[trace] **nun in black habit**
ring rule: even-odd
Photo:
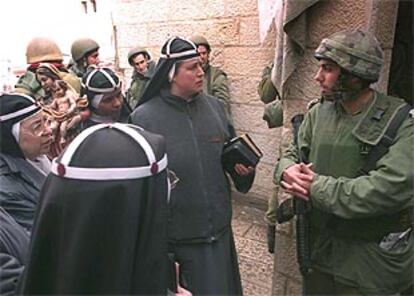
[[[104,294],[167,295],[167,258],[166,225],[167,203],[169,196],[169,183],[167,177],[167,161],[163,138],[130,125],[113,123],[96,125],[85,130],[74,139],[61,156],[52,162],[52,172],[48,177],[42,190],[40,204],[37,212],[27,268],[20,289],[23,294]]]
[[[50,170],[50,162],[45,154],[49,151],[52,140],[52,134],[50,128],[46,127],[41,108],[32,97],[24,94],[10,93],[0,94],[0,205],[17,223],[30,232],[32,228],[41,188]]]
[[[231,225],[232,212],[231,199],[231,187],[221,160],[222,152],[225,142],[235,136],[234,128],[229,121],[222,103],[216,98],[202,92],[204,74],[196,47],[191,41],[178,37],[173,37],[166,41],[162,49],[155,73],[146,88],[138,106],[130,116],[131,122],[165,137],[170,169],[175,173],[179,180],[171,194],[168,229],[169,249],[175,256],[180,265],[182,285],[196,295],[241,295],[242,291],[236,250]],[[255,176],[254,168],[237,164],[235,168],[238,174],[231,174],[236,190],[245,193],[250,189]]]

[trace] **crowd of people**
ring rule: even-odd
[[[223,168],[222,153],[226,143],[237,136],[233,125],[228,77],[223,70],[210,64],[211,45],[202,35],[189,38],[171,37],[163,44],[158,62],[153,60],[148,50],[140,46],[133,47],[128,54],[128,62],[133,68],[130,87],[123,93],[121,79],[113,69],[100,66],[98,43],[89,37],[74,41],[71,49],[72,61],[64,66],[62,51],[52,39],[35,37],[27,46],[28,71],[18,80],[14,93],[0,94],[0,293],[5,295],[24,294],[122,294],[149,295],[243,295],[231,221],[232,217],[231,194],[232,186],[241,193],[248,193],[255,179],[255,167],[236,162],[232,175]],[[304,279],[305,295],[384,294],[412,293],[413,286],[414,253],[413,222],[413,110],[402,100],[379,93],[370,87],[379,77],[384,58],[381,46],[374,36],[362,30],[341,31],[323,40],[315,52],[319,65],[315,79],[321,88],[321,96],[311,104],[294,142],[280,154],[274,177],[276,187],[267,212],[269,251],[274,253],[278,191],[283,190],[294,198],[311,204],[307,214],[310,232],[310,272]],[[261,100],[267,104],[263,118],[271,129],[283,126],[283,100],[269,77],[272,65],[265,70],[258,89]]]

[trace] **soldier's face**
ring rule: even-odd
[[[173,79],[171,83],[171,92],[174,94],[184,98],[187,98],[193,95],[202,91],[203,85],[203,78],[204,74],[199,57],[196,57],[189,60],[181,62]]]
[[[203,69],[205,67],[209,60],[209,53],[207,49],[204,45],[199,45],[197,48],[198,53],[200,54],[200,58],[202,65]]]
[[[319,68],[314,79],[318,82],[321,89],[322,94],[328,94],[332,93],[335,89],[336,84],[340,75],[341,70],[339,66],[335,63],[329,60],[321,59],[319,62]]]
[[[147,72],[148,68],[148,62],[146,57],[142,54],[138,54],[133,60],[134,67],[137,72],[143,74],[144,74]]]
[[[99,56],[99,52],[97,51],[99,50],[95,51],[90,54],[86,57],[86,61],[87,65],[99,65],[100,61]]]

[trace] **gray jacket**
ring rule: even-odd
[[[40,190],[45,180],[46,176],[41,173],[23,158],[16,158],[6,154],[0,153],[0,206],[10,215],[15,219],[17,223],[24,227],[26,230],[31,231],[33,223],[36,208],[38,201]]]
[[[181,98],[173,96],[166,90],[162,90],[160,95],[139,106],[131,115],[131,122],[149,131],[163,135],[166,141],[169,169],[175,172],[180,180],[171,193],[169,216],[169,227],[168,231],[170,241],[191,242],[210,242],[216,240],[226,230],[230,227],[232,213],[231,209],[230,186],[221,162],[222,149],[225,142],[234,136],[234,131],[228,120],[222,103],[213,97],[202,93],[187,102]],[[247,192],[252,184],[254,177],[254,173],[246,177],[238,177],[234,179],[236,188],[242,192]]]

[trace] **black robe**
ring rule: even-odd
[[[171,250],[182,267],[183,285],[196,295],[241,295],[241,286],[237,258],[231,226],[232,211],[231,204],[231,189],[230,184],[222,165],[221,158],[224,143],[234,136],[234,130],[227,117],[222,103],[215,98],[203,93],[198,94],[189,101],[172,95],[167,89],[163,89],[159,94],[137,107],[131,115],[131,122],[150,131],[163,135],[166,140],[169,167],[180,179],[171,194],[171,200],[169,208],[168,236]],[[247,176],[232,176],[236,188],[242,192],[248,192],[255,178],[253,173]]]
[[[26,263],[28,247],[29,247],[29,233],[21,226],[0,206],[0,295],[14,295],[15,293],[17,284]]]
[[[70,179],[50,174],[44,185],[36,218],[30,250],[29,261],[21,287],[22,294],[106,294],[165,295],[167,288],[167,261],[166,216],[168,190],[166,169],[155,175],[139,179],[94,181]],[[115,129],[107,129],[105,134],[97,135],[92,134],[91,139],[80,145],[73,157],[72,165],[90,168],[103,167],[124,167],[149,165],[142,149],[130,138],[117,136]],[[157,160],[164,156],[164,142],[160,136],[141,131],[153,149]]]

